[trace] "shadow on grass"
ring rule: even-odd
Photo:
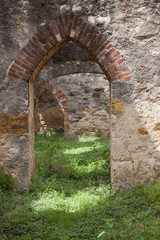
[[[102,184],[109,184],[110,173],[109,172],[110,168],[109,157],[109,139],[105,137],[101,138],[90,137],[86,138],[76,139],[64,139],[62,134],[52,134],[49,136],[43,134],[37,137],[35,148],[37,168],[33,183],[36,182],[35,185],[41,185],[44,190],[45,181],[49,188],[50,182],[52,182],[51,187],[64,193],[68,195],[79,191],[88,187],[101,185]],[[54,185],[54,181],[56,182]]]
[[[102,236],[100,239],[109,239],[126,240],[130,239],[134,240],[141,239],[154,239],[158,240],[160,236],[159,228],[160,224],[159,218],[160,210],[159,205],[160,183],[158,181],[145,187],[143,184],[138,184],[134,186],[129,190],[115,192],[108,190],[104,191],[102,196],[91,202],[87,199],[76,209],[74,209],[73,202],[68,202],[69,208],[67,208],[65,204],[67,199],[64,200],[64,207],[62,203],[56,204],[57,196],[54,196],[54,192],[46,192],[41,195],[37,196],[33,194],[14,195],[6,196],[3,201],[3,221],[1,225],[0,233],[3,240],[72,240],[97,240],[100,233],[104,231],[107,235]],[[12,208],[10,207],[9,202],[12,206]],[[7,203],[9,207],[7,209]]]

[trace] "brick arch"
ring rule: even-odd
[[[58,101],[62,106],[65,110],[70,104],[70,102],[68,98],[63,92],[62,90],[51,83],[47,82],[48,83],[45,83],[41,86],[35,89],[34,94],[35,97],[40,97],[45,91],[49,91],[50,92],[55,96]]]
[[[114,81],[119,79],[130,80],[130,73],[124,63],[124,60],[117,49],[113,47],[107,37],[96,30],[94,26],[93,26],[87,22],[85,22],[80,18],[72,13],[70,14],[61,15],[49,23],[44,26],[39,32],[32,37],[21,51],[9,69],[8,76],[11,81],[17,79],[32,83],[43,66],[46,61],[63,45],[69,41],[73,41],[89,53],[100,66],[106,75],[109,81]]]

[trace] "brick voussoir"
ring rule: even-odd
[[[106,40],[95,52],[96,57],[100,52],[106,48],[107,48],[107,47],[110,43],[110,42],[107,38]]]
[[[84,46],[88,47],[87,46],[88,42],[90,41],[94,33],[95,27],[93,26],[91,26],[90,31],[88,33],[84,42]]]
[[[118,50],[112,46],[112,45],[105,35],[98,31],[96,31],[94,26],[87,22],[85,22],[77,15],[71,14],[62,14],[51,22],[44,25],[39,32],[34,35],[22,49],[20,53],[15,60],[9,71],[8,75],[10,80],[17,79],[21,79],[27,81],[31,76],[34,71],[35,77],[43,65],[44,61],[41,60],[50,58],[51,49],[59,42],[69,36],[74,39],[88,49],[95,57],[108,74],[110,80],[114,81],[118,79],[124,79],[124,81],[130,81],[130,73],[127,68],[123,62],[124,60],[121,56]],[[66,101],[64,97],[63,93],[60,89],[55,86],[48,84],[50,85],[45,85],[61,102]],[[45,87],[43,87],[41,90],[46,88]]]
[[[91,48],[90,49],[91,52],[95,52],[93,51],[95,48],[96,50],[103,37],[103,34],[99,33],[99,34],[95,40],[94,40]]]

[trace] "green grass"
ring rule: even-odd
[[[109,179],[109,140],[105,137],[96,137],[90,136],[72,139],[64,139],[63,134],[52,133],[39,133],[35,142],[36,170],[32,181],[30,193],[24,193],[16,191],[2,191],[0,210],[1,218],[0,239],[4,240],[91,240],[101,239],[109,240],[113,239],[122,240],[160,240],[160,181],[154,181],[146,186],[140,183],[133,186],[128,190],[114,191],[111,189]]]

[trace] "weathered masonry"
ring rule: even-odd
[[[111,167],[111,181],[114,188],[127,187],[138,181],[148,182],[151,178],[160,179],[160,92],[159,69],[160,58],[159,53],[159,3],[155,1],[107,1],[90,1],[89,6],[87,1],[78,1],[72,0],[56,1],[45,1],[4,1],[1,6],[0,49],[0,67],[1,71],[0,82],[0,166],[11,171],[16,180],[16,187],[27,190],[34,171],[34,134],[35,130],[34,121],[34,98],[39,97],[47,91],[54,94],[57,100],[66,112],[71,108],[73,94],[69,95],[64,83],[70,80],[64,77],[57,78],[58,67],[50,63],[58,51],[69,44],[79,47],[90,56],[87,65],[81,60],[81,67],[88,68],[92,65],[91,60],[95,62],[94,71],[82,72],[88,75],[83,76],[86,85],[84,91],[88,91],[87,81],[91,78],[95,86],[90,91],[96,93],[102,90],[106,80],[109,86],[110,96],[110,111],[106,117],[106,127],[108,115],[110,117]],[[75,129],[76,125],[70,121],[68,116],[73,113],[69,112],[65,114],[64,127],[68,134]],[[73,76],[75,72],[70,72],[76,91],[80,91]],[[62,65],[67,73],[70,65],[74,66],[73,62]],[[82,83],[82,74],[75,80]],[[91,109],[90,114],[94,111],[90,107],[86,112]],[[100,92],[106,95],[106,91]],[[81,105],[73,105],[77,108]],[[76,74],[80,74],[77,69]],[[99,81],[103,85],[98,85]]]

